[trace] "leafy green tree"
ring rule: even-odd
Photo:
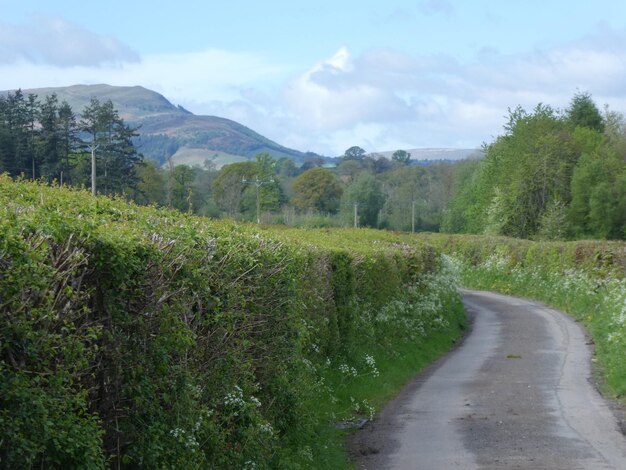
[[[505,134],[486,147],[486,154],[480,170],[472,183],[476,186],[471,190],[472,196],[468,193],[463,194],[471,204],[463,210],[466,220],[472,219],[473,230],[525,238],[532,237],[539,227],[541,217],[551,200],[569,201],[571,173],[579,154],[571,145],[571,136],[568,132],[567,125],[551,107],[539,104],[531,114],[519,107],[510,112]]]
[[[570,222],[577,237],[606,238],[618,239],[626,237],[626,166],[610,147],[603,145],[590,152],[583,155],[574,172],[572,180],[572,201],[569,210]]]
[[[349,219],[352,217],[353,205],[357,205],[358,222],[360,226],[377,227],[379,222],[379,214],[385,202],[385,197],[380,183],[371,173],[363,172],[358,177],[356,181],[347,188],[342,197],[342,208],[344,212],[344,218]]]
[[[586,92],[575,94],[571,101],[570,105],[566,112],[567,120],[575,127],[586,127],[597,131],[601,133],[604,132],[605,126],[605,121],[600,111],[593,101],[590,94]]]
[[[337,179],[333,173],[326,169],[320,168],[312,168],[299,175],[294,181],[292,187],[294,195],[292,203],[302,210],[307,210],[311,209],[325,213],[335,213],[338,209],[341,196],[343,191]]]
[[[396,150],[392,155],[392,160],[399,163],[403,165],[408,165],[410,161],[411,156],[412,155],[404,150]]]
[[[349,183],[357,179],[358,174],[365,170],[362,160],[347,159],[343,159],[339,164],[335,170],[337,174],[343,182]]]
[[[428,179],[427,170],[422,167],[413,167],[409,168],[396,166],[396,168],[384,175],[382,180],[386,197],[385,204],[383,208],[383,225],[394,230],[411,231],[413,223],[412,214],[416,213],[416,228],[420,227],[419,220],[425,210],[428,187]]]
[[[132,196],[134,201],[140,204],[149,204],[166,205],[166,176],[164,170],[157,166],[156,162],[152,160],[146,160],[137,166],[137,174],[139,178],[139,182],[135,191]]]
[[[277,162],[269,153],[265,152],[256,155],[255,160],[257,171],[254,180],[259,182],[259,198],[260,210],[264,211],[275,212],[279,210],[281,205],[284,201],[284,197],[282,191],[276,172]],[[255,189],[255,198],[256,200],[256,186]]]
[[[242,181],[246,179],[251,179],[257,175],[258,169],[255,163],[251,162],[242,162],[223,166],[214,182],[212,196],[218,208],[230,217],[235,217],[241,215],[243,209],[242,205],[243,193],[246,186]]]
[[[365,150],[358,146],[352,146],[345,151],[344,154],[343,158],[346,159],[361,160],[365,156],[366,152]]]
[[[193,212],[193,183],[196,177],[196,173],[195,169],[187,165],[178,165],[173,168],[171,178],[172,176],[172,206],[177,209],[184,212]]]
[[[275,170],[278,175],[285,178],[290,178],[298,176],[299,170],[292,159],[288,157],[282,157],[276,162],[276,166]]]

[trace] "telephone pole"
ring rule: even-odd
[[[358,228],[358,202],[355,202],[353,203],[354,207],[354,228]]]
[[[253,184],[256,188],[256,212],[257,224],[261,224],[260,215],[260,187],[265,184],[269,184],[274,183],[273,177],[268,180],[261,180],[257,177],[256,179],[252,180],[242,179],[242,184]]]

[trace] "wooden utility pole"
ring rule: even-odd
[[[358,202],[355,202],[353,203],[354,207],[354,228],[358,228]]]
[[[415,231],[415,202],[416,201],[412,200],[412,233],[416,232]]]

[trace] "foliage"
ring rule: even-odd
[[[347,160],[352,159],[356,160],[360,160],[365,156],[366,152],[365,150],[358,146],[352,146],[345,151],[344,154],[343,158]]]
[[[214,182],[213,189],[213,198],[220,209],[232,217],[234,217],[242,211],[242,196],[245,186],[242,180],[252,178],[256,171],[255,165],[251,162],[243,162],[241,163],[235,163],[224,167]]]
[[[292,185],[294,196],[292,200],[293,204],[303,210],[312,209],[320,212],[333,213],[338,210],[341,196],[343,192],[335,176],[328,170],[321,168],[312,168],[299,175],[294,181]]]
[[[418,240],[402,241],[398,235],[366,230],[312,231],[256,228],[227,221],[213,222],[174,211],[139,206],[78,191],[0,178],[0,457],[7,466],[165,468],[335,468],[343,463],[334,424],[355,414],[370,414],[383,398],[377,390],[386,383],[397,387],[429,359],[449,348],[464,322],[452,283],[439,283],[439,253]],[[344,368],[357,370],[357,376],[344,377]]]
[[[392,160],[404,165],[405,165],[409,164],[411,156],[411,154],[410,153],[405,151],[406,150],[396,150],[392,155]]]
[[[385,201],[385,197],[380,184],[371,173],[364,172],[359,175],[354,183],[347,188],[342,197],[342,208],[348,220],[352,217],[353,204],[357,206],[358,226],[377,227],[379,222],[379,213],[383,206]]]
[[[174,166],[171,156],[184,144],[187,151],[190,145],[204,146],[234,129],[253,140],[261,137],[241,125],[217,118],[220,125],[209,133],[194,130],[190,136],[158,134],[148,119],[145,136],[125,124],[110,100],[93,99],[84,110],[79,124],[69,105],[51,94],[40,103],[34,95],[26,97],[19,90],[0,99],[0,169],[15,177],[21,175],[85,187],[91,186],[90,148],[96,149],[98,191],[105,194],[123,194],[137,203],[163,205],[200,215],[277,223],[305,226],[353,226],[356,203],[357,225],[404,231],[424,231],[502,235],[533,239],[626,238],[626,124],[622,115],[607,108],[601,114],[588,93],[577,93],[563,112],[541,103],[529,112],[519,106],[510,111],[501,136],[484,146],[484,159],[449,163],[411,162],[409,152],[397,149],[390,160],[377,153],[367,155],[361,146],[350,147],[327,168],[329,160],[308,152],[301,168],[279,151],[265,138],[263,145],[243,144],[249,161],[217,168],[219,160],[207,160],[204,166]],[[156,111],[173,113],[184,122],[198,118],[167,103],[162,97],[146,96],[140,99]],[[160,159],[169,163],[167,168],[143,162],[133,143],[155,152],[158,145]]]
[[[569,109],[562,115],[548,106],[539,104],[531,114],[519,107],[509,113],[509,119],[505,127],[506,133],[487,146],[484,160],[475,166],[472,174],[465,176],[457,188],[444,219],[444,229],[450,231],[504,235],[525,238],[624,238],[626,234],[624,215],[626,196],[623,189],[626,170],[624,155],[624,130],[621,117],[615,113],[607,113],[608,126],[605,133],[605,121],[588,94],[575,94]]]
[[[566,117],[570,124],[575,127],[584,127],[603,133],[605,129],[605,124],[604,119],[599,110],[593,101],[589,93],[576,93],[572,99],[569,107],[566,113]]]
[[[68,102],[59,103],[56,94],[46,96],[42,104],[32,93],[26,99],[20,89],[0,99],[0,170],[14,177],[24,175],[34,179],[42,178],[49,182],[54,181],[87,186],[91,185],[90,154],[86,148],[95,148],[97,159],[98,191],[107,194],[119,194],[136,191],[138,185],[137,166],[141,164],[142,158],[132,142],[137,130],[125,124],[110,100],[102,104],[95,98],[84,108],[80,124]]]

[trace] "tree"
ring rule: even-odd
[[[408,165],[410,161],[411,156],[412,155],[404,150],[396,150],[392,155],[392,160],[404,165]]]
[[[626,165],[608,145],[601,145],[594,150],[582,156],[574,172],[572,180],[572,199],[568,214],[570,222],[577,237],[606,238],[624,238],[626,234]]]
[[[343,159],[336,168],[336,173],[341,179],[344,183],[349,183],[355,180],[360,172],[364,171],[362,161],[351,159]]]
[[[80,147],[80,140],[78,136],[78,126],[76,117],[70,105],[64,100],[58,108],[58,123],[57,130],[59,134],[59,158],[61,162],[62,174],[61,180],[71,183],[71,174],[72,166],[70,160],[70,156]]]
[[[196,175],[195,169],[187,165],[178,165],[173,168],[171,178],[172,176],[172,206],[177,209],[184,212],[193,212],[193,192],[192,185],[195,179]]]
[[[83,110],[80,128],[88,136],[83,145],[91,155],[91,178],[92,194],[96,193],[97,174],[101,175],[101,184],[97,183],[104,194],[120,194],[130,189],[135,189],[139,181],[137,174],[137,165],[144,159],[136,150],[132,139],[137,136],[137,129],[127,126],[110,100],[102,103],[96,98],[92,98],[88,106]]]
[[[539,104],[530,114],[519,107],[509,113],[509,120],[505,126],[506,134],[499,137],[485,148],[485,157],[475,178],[470,181],[474,187],[463,196],[468,204],[463,210],[465,218],[472,227],[472,231],[493,233],[524,238],[533,237],[540,226],[542,214],[554,199],[568,203],[570,199],[570,187],[571,173],[580,153],[575,147],[568,125],[550,106]]]
[[[570,106],[566,112],[567,120],[575,127],[586,127],[597,131],[601,133],[604,132],[605,124],[603,116],[593,101],[590,94],[586,92],[575,94],[571,101]]]
[[[352,217],[355,204],[357,206],[358,222],[359,226],[377,227],[379,220],[379,213],[385,202],[385,198],[380,184],[371,173],[364,172],[360,174],[355,182],[347,188],[343,195],[342,202],[342,207],[347,217]]]
[[[352,146],[345,151],[344,154],[343,158],[347,160],[349,159],[360,160],[363,158],[366,152],[365,150],[358,146]]]
[[[299,174],[299,170],[292,159],[288,157],[281,157],[276,163],[276,171],[278,175],[288,178],[295,177]]]
[[[218,176],[214,181],[212,197],[217,205],[223,212],[234,218],[242,212],[242,197],[245,186],[242,180],[251,179],[257,174],[257,167],[255,163],[251,162],[242,162],[223,166]]]
[[[89,151],[91,156],[91,165],[90,163],[91,175],[90,179],[91,185],[91,191],[94,196],[97,190],[97,165],[96,152],[98,149],[102,131],[102,122],[100,119],[100,101],[96,98],[91,98],[90,103],[83,110],[80,125],[81,131],[87,134],[89,140],[85,144]]]
[[[38,159],[42,167],[40,172],[49,180],[55,179],[60,180],[61,174],[60,143],[61,134],[59,130],[58,101],[56,93],[46,97],[44,102],[41,106],[40,113],[40,128],[37,149]]]
[[[314,168],[304,172],[295,179],[293,183],[292,188],[294,195],[292,203],[302,210],[312,209],[325,213],[333,213],[337,212],[342,193],[342,189],[334,174],[327,169],[319,168]]]
[[[256,154],[255,159],[257,170],[256,179],[263,182],[259,187],[259,209],[261,210],[274,212],[279,210],[284,200],[284,196],[276,174],[277,162],[268,152]]]
[[[138,165],[137,170],[139,181],[137,188],[133,195],[133,200],[140,204],[149,204],[166,205],[166,176],[164,170],[158,167],[156,162],[152,160],[147,160]]]

